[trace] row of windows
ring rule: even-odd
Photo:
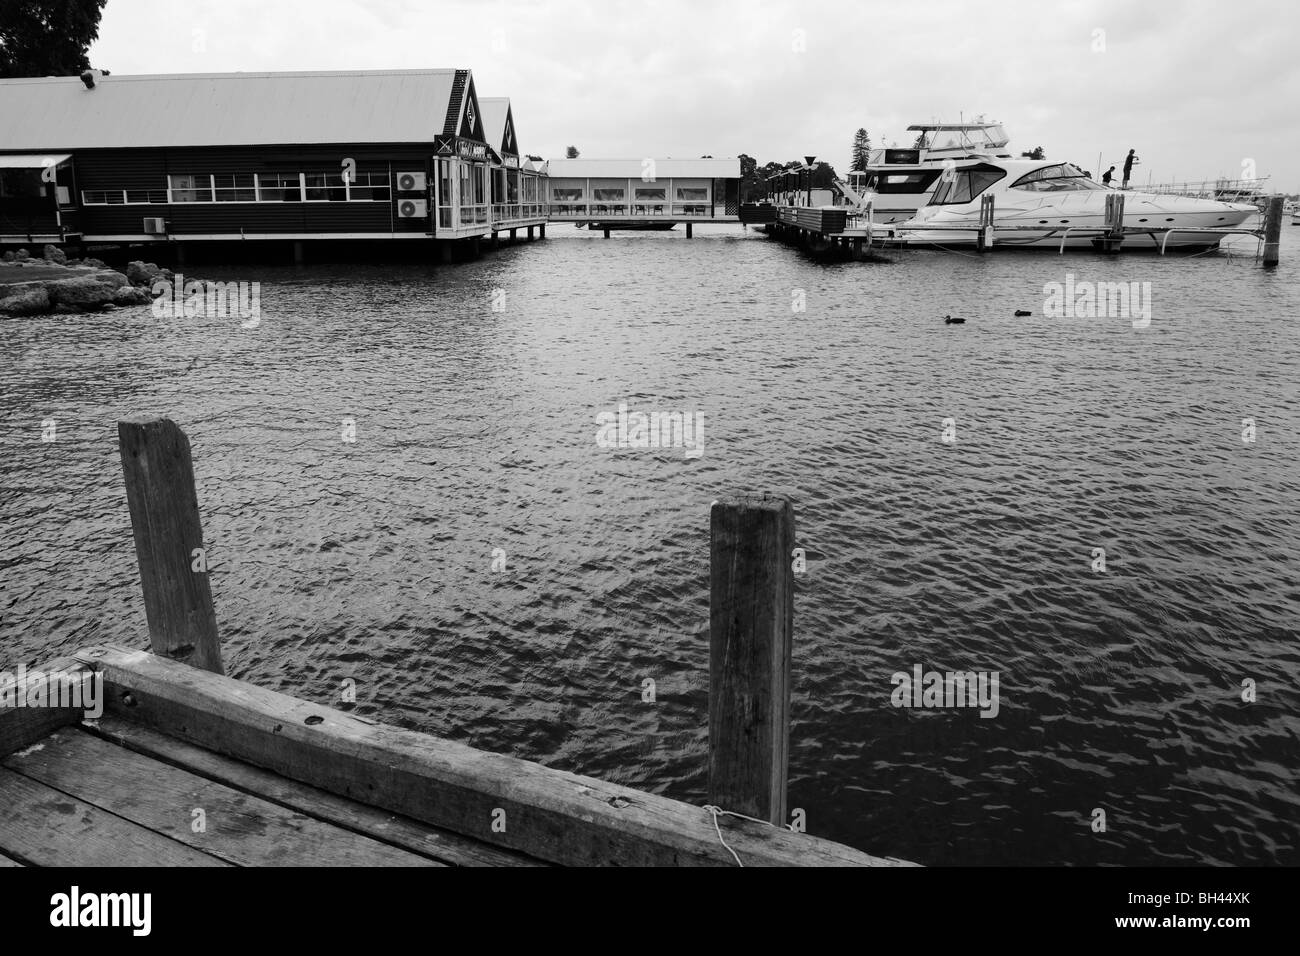
[[[709,198],[709,191],[707,187],[677,187],[675,191],[677,202],[707,202]],[[667,200],[667,190],[663,187],[635,187],[634,192],[634,202],[663,202]],[[593,188],[593,199],[598,202],[624,202],[626,189],[619,187]],[[584,189],[580,187],[573,188],[555,187],[552,191],[552,200],[566,202],[582,201],[584,197]]]
[[[168,188],[155,190],[84,190],[81,197],[84,205],[251,202],[390,202],[391,189],[387,172],[356,172],[346,179],[340,171],[328,172],[185,175],[168,175]]]

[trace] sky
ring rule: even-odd
[[[1003,122],[1015,153],[1042,145],[1048,158],[1067,160],[1091,171],[1121,164],[1130,147],[1139,155],[1134,184],[1247,176],[1268,177],[1271,189],[1300,192],[1300,4],[1286,0],[922,0],[843,0],[839,2],[751,0],[544,0],[107,0],[91,65],[120,74],[295,70],[471,68],[480,96],[510,96],[521,150],[552,159],[574,144],[586,158],[732,156],[747,153],[762,163],[814,155],[846,170],[853,132],[866,127],[874,145],[911,145],[910,123],[982,117]]]

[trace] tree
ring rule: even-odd
[[[99,24],[105,0],[4,0],[0,18],[0,78],[59,76],[77,75],[90,68],[86,52],[98,35]]]
[[[1021,153],[1022,157],[1034,160],[1041,160],[1045,159],[1045,152],[1042,146],[1037,146],[1031,151]]]
[[[850,171],[865,172],[869,161],[871,145],[869,136],[865,128],[859,128],[854,135],[852,146]]]
[[[740,153],[739,157],[741,178],[740,191],[742,202],[754,202],[764,194],[764,188],[758,168],[756,159],[746,154]]]
[[[579,158],[579,150],[574,146],[571,145],[566,147],[566,158],[571,159]]]

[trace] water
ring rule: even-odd
[[[228,673],[321,703],[337,703],[343,681],[356,681],[359,714],[699,803],[706,787],[708,512],[714,497],[746,489],[790,496],[809,569],[797,584],[790,798],[816,834],[929,864],[1299,863],[1300,591],[1300,263],[1292,230],[1274,275],[1245,258],[898,252],[892,264],[819,264],[760,236],[732,228],[603,238],[566,229],[463,266],[319,266],[192,270],[211,278],[261,281],[263,318],[255,332],[227,318],[155,319],[147,307],[106,315],[8,320],[1,325],[0,666],[34,663],[98,641],[148,646],[116,443],[116,419],[136,410],[166,412],[190,435]],[[596,415],[619,405],[704,413],[704,454],[598,448]],[[891,707],[891,674],[914,667],[1000,672],[1000,714]],[[1153,320],[1043,318],[1043,284],[1075,279],[1151,282]],[[40,443],[44,418],[57,419],[58,441]],[[357,442],[341,442],[341,419],[356,420]],[[1257,441],[1242,442],[1242,418],[1256,420]],[[943,418],[954,418],[957,442],[942,442]],[[656,703],[641,701],[644,678],[656,681]],[[1258,701],[1241,701],[1243,680],[1256,681]],[[1092,831],[1094,807],[1106,810],[1106,832]],[[807,312],[792,312],[794,289],[805,290]],[[1109,570],[1091,570],[1099,546]]]

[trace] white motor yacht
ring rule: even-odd
[[[1107,197],[1118,194],[1124,197],[1123,226],[1151,231],[1124,236],[1122,249],[1160,248],[1168,232],[1168,248],[1215,248],[1223,237],[1205,233],[1178,233],[1178,228],[1236,228],[1259,211],[1254,204],[1116,190],[1096,182],[1072,164],[1046,161],[989,158],[959,162],[944,171],[930,198],[911,221],[929,228],[909,232],[905,223],[900,225],[897,236],[913,244],[974,245],[978,234],[968,227],[980,225],[982,197],[994,196],[994,223],[997,244],[1052,247],[1085,248],[1102,243],[1095,230],[1106,225]],[[948,232],[933,228],[947,224],[969,228]],[[1069,231],[1090,226],[1094,232],[1070,236]]]

